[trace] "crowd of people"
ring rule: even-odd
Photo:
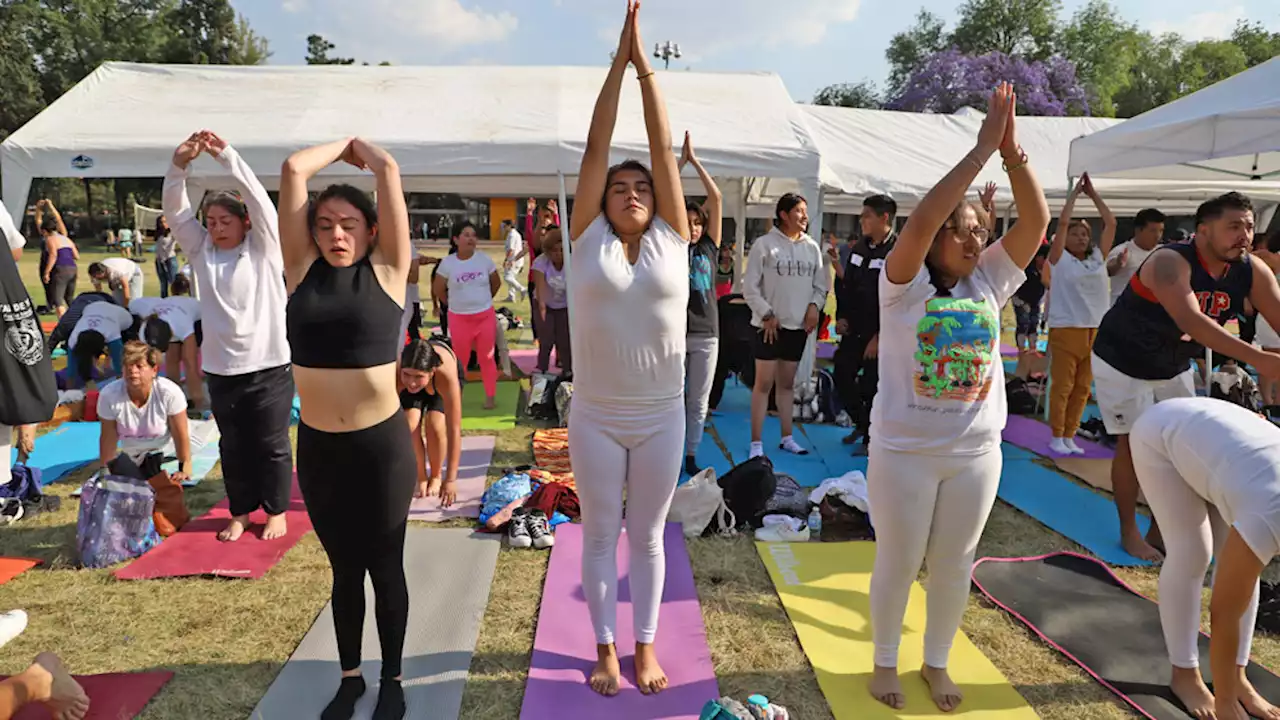
[[[566,238],[555,202],[529,201],[523,233],[504,221],[502,268],[482,249],[471,224],[455,226],[446,258],[415,257],[398,164],[388,151],[357,137],[299,150],[283,164],[278,206],[234,148],[212,131],[197,131],[178,146],[166,171],[154,262],[162,297],[145,297],[142,265],[126,255],[89,264],[94,292],[75,295],[79,253],[52,202],[36,203],[36,225],[43,241],[40,272],[60,321],[45,344],[15,265],[24,241],[0,211],[11,253],[0,264],[6,354],[0,355],[0,458],[7,472],[11,425],[20,451],[31,452],[34,425],[52,412],[50,353],[64,342],[68,352],[67,388],[118,376],[99,390],[100,465],[141,464],[172,442],[183,480],[191,467],[188,413],[208,406],[221,431],[220,452],[231,517],[217,537],[232,543],[251,530],[251,513],[265,511],[264,540],[284,536],[296,462],[288,434],[295,391],[301,406],[296,455],[297,485],[333,571],[332,602],[341,678],[323,720],[349,719],[367,687],[360,670],[367,575],[372,581],[382,664],[374,719],[404,717],[401,662],[410,605],[403,556],[409,506],[416,496],[454,503],[461,448],[462,394],[473,353],[488,409],[497,403],[496,337],[504,330],[493,302],[505,281],[509,302],[529,301],[542,374],[556,362],[576,390],[568,432],[583,521],[582,585],[598,650],[588,684],[604,696],[620,690],[617,547],[625,528],[631,559],[635,686],[648,695],[668,687],[655,644],[665,577],[663,529],[681,471],[693,474],[723,349],[720,306],[738,279],[724,231],[721,194],[687,134],[677,157],[662,94],[638,30],[638,3],[630,2],[616,53],[594,109]],[[1250,199],[1230,192],[1199,207],[1192,240],[1163,243],[1166,218],[1154,208],[1137,214],[1133,239],[1116,246],[1117,220],[1087,175],[1070,192],[1050,240],[1048,203],[1017,136],[1016,93],[1004,82],[994,90],[975,144],[898,225],[898,204],[886,194],[865,198],[855,240],[826,248],[809,236],[808,201],[791,193],[778,200],[771,230],[753,242],[740,283],[752,332],[751,459],[762,455],[769,403],[790,410],[802,358],[824,323],[829,293],[836,293],[835,386],[853,428],[846,441],[869,459],[867,478],[877,549],[870,590],[874,666],[868,692],[891,708],[905,707],[897,659],[909,591],[923,562],[930,568],[922,674],[939,709],[954,711],[964,698],[946,669],[969,593],[970,569],[1003,473],[1001,434],[1008,416],[1001,348],[1002,310],[1012,301],[1019,353],[1035,353],[1047,299],[1051,453],[1082,453],[1074,439],[1093,384],[1105,428],[1118,439],[1112,477],[1124,548],[1141,559],[1162,559],[1160,607],[1176,696],[1200,718],[1280,717],[1245,679],[1261,570],[1280,550],[1280,429],[1259,415],[1221,401],[1195,397],[1192,361],[1206,348],[1258,369],[1271,404],[1280,370],[1279,239],[1257,244]],[[45,702],[63,718],[83,718],[89,702],[55,657],[47,655],[0,687],[0,718],[24,702]],[[640,88],[651,156],[609,165],[620,94],[632,66]],[[1012,190],[1018,219],[996,240],[992,184],[972,203],[968,188],[997,152]],[[196,213],[186,194],[190,164],[204,153],[228,170],[237,190],[209,195]],[[1211,693],[1197,669],[1200,584],[1215,556]],[[311,198],[308,182],[335,162],[373,173],[378,201],[351,185],[333,184]],[[420,336],[420,270],[430,264],[430,302],[445,334]],[[1256,313],[1261,350],[1222,328],[1248,312]],[[794,439],[792,412],[782,411],[778,449],[795,455],[808,452]],[[1089,197],[1101,219],[1101,233],[1073,214],[1080,194]],[[681,174],[686,165],[698,172],[705,202],[687,200]],[[1135,523],[1139,488],[1155,516],[1145,539]],[[178,271],[179,249],[191,268]]]

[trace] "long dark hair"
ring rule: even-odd
[[[173,332],[171,326],[156,313],[153,313],[147,317],[143,334],[146,344],[162,352],[167,351],[173,339]]]
[[[80,378],[85,381],[92,379],[96,360],[103,355],[106,349],[106,341],[101,332],[94,330],[86,330],[78,335],[75,347],[71,349],[69,359],[76,364],[77,372]]]
[[[786,193],[779,198],[775,207],[775,214],[774,223],[777,228],[781,229],[782,225],[782,216],[790,212],[802,203],[807,204],[807,202],[803,196],[793,193]]]
[[[443,363],[443,359],[432,343],[427,340],[418,338],[411,341],[404,347],[401,357],[401,368],[424,372],[432,372],[440,367]]]

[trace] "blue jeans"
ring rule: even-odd
[[[160,294],[161,298],[167,298],[169,295],[169,287],[178,274],[178,263],[176,257],[172,257],[165,260],[155,259],[156,272],[160,283]]]

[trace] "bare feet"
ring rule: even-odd
[[[434,477],[429,480],[418,480],[414,496],[415,498],[438,497],[440,493],[443,477]]]
[[[1171,689],[1190,715],[1197,720],[1210,720],[1215,717],[1215,699],[1204,682],[1199,668],[1182,668],[1174,666],[1172,670]]]
[[[496,397],[488,396],[482,408],[486,410],[491,410],[496,409]]]
[[[636,643],[635,662],[637,686],[642,694],[654,694],[665,690],[668,686],[668,678],[659,664],[653,644]]]
[[[285,514],[282,513],[278,515],[269,516],[262,534],[262,540],[274,540],[282,537],[287,534],[287,522]]]
[[[34,667],[40,667],[49,677],[49,696],[40,698],[57,720],[82,720],[88,713],[90,702],[82,687],[72,678],[56,655],[46,652],[36,656]]]
[[[249,516],[234,516],[222,531],[218,533],[218,540],[225,542],[233,542],[239,539],[249,525]]]
[[[616,652],[616,645],[598,645],[598,661],[589,678],[589,684],[594,691],[605,696],[615,696],[619,689],[621,678],[620,664]]]
[[[905,705],[905,698],[896,667],[885,667],[875,666],[871,678],[868,683],[868,691],[878,701],[894,709],[902,709]]]
[[[1260,695],[1247,679],[1242,668],[1237,683],[1237,697],[1250,717],[1265,720],[1280,720],[1280,709],[1270,703]]]
[[[1127,533],[1122,536],[1122,545],[1125,551],[1134,557],[1152,562],[1159,562],[1163,560],[1163,555],[1155,548],[1150,545],[1135,529],[1132,533]]]
[[[930,686],[931,694],[933,700],[939,709],[945,712],[950,712],[960,705],[963,696],[960,690],[951,679],[945,669],[932,667],[926,664],[921,666],[921,674],[926,683]]]
[[[414,498],[424,498],[429,496],[429,482],[424,480],[420,480],[416,482]]]

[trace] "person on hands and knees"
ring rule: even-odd
[[[1192,242],[1164,244],[1153,251],[1103,318],[1094,345],[1092,364],[1097,402],[1108,433],[1117,436],[1116,454],[1112,463],[1111,476],[1124,550],[1140,559],[1159,561],[1161,540],[1158,522],[1153,521],[1145,539],[1138,528],[1136,513],[1138,486],[1131,457],[1128,435],[1133,423],[1154,404],[1174,398],[1195,396],[1192,360],[1204,357],[1204,347],[1253,366],[1263,376],[1280,376],[1280,355],[1261,350],[1240,340],[1221,327],[1241,313],[1246,299],[1273,328],[1280,320],[1280,297],[1275,276],[1265,263],[1254,261],[1248,254],[1254,235],[1254,214],[1250,199],[1234,191],[1203,203],[1196,212],[1196,234]]]
[[[213,132],[200,131],[187,138],[175,151],[163,185],[163,209],[174,237],[189,261],[197,281],[202,334],[211,341],[202,346],[202,368],[209,387],[209,405],[220,429],[219,452],[232,518],[217,537],[224,542],[237,541],[250,525],[250,514],[261,507],[268,516],[261,538],[272,541],[287,534],[286,516],[292,493],[293,463],[289,433],[294,387],[285,328],[286,292],[276,209],[262,184],[232,146]],[[218,192],[204,201],[205,225],[201,225],[189,203],[186,184],[190,163],[205,152],[228,171],[240,194]]]
[[[1140,487],[1165,536],[1166,556],[1159,575],[1159,608],[1162,628],[1172,667],[1171,688],[1191,716],[1199,720],[1280,720],[1280,710],[1262,697],[1246,677],[1259,601],[1259,573],[1280,551],[1280,429],[1264,418],[1236,404],[1208,397],[1169,399],[1150,408],[1135,422],[1129,435],[1130,452]],[[1210,606],[1211,635],[1209,656],[1214,687],[1211,693],[1200,674],[1199,639],[1204,576],[1212,563],[1214,568]]]
[[[897,667],[906,603],[923,561],[928,565],[927,617],[921,673],[938,708],[947,713],[959,707],[963,694],[947,673],[949,653],[967,604],[974,553],[998,491],[1002,468],[1001,435],[1007,419],[1003,365],[999,351],[1001,310],[1026,277],[1023,270],[1037,251],[1049,219],[1047,202],[1015,135],[1016,96],[1007,82],[993,92],[975,147],[928,192],[902,229],[880,275],[880,374],[878,398],[872,409],[874,433],[869,451],[868,494],[878,540],[869,597],[875,663],[867,689],[878,701],[899,710],[907,706]],[[1018,220],[1000,240],[984,247],[987,230],[981,212],[966,201],[967,189],[998,149],[1012,189]]]
[[[617,547],[624,522],[623,495],[626,499],[625,523],[631,559],[630,582],[635,642],[635,686],[644,694],[665,690],[669,684],[654,647],[665,576],[664,528],[679,473],[685,437],[684,371],[689,293],[688,262],[690,231],[665,103],[638,31],[639,2],[629,1],[619,45],[595,106],[582,162],[571,221],[572,265],[567,284],[573,324],[575,397],[568,427],[571,461],[578,477],[584,539],[582,583],[597,644],[598,661],[589,678],[592,689],[605,696],[617,694],[622,675],[615,640],[618,586]],[[620,95],[629,63],[636,68],[650,149],[650,168],[634,160],[608,166]]]
[[[110,464],[122,453],[140,467],[148,455],[163,452],[172,441],[179,464],[179,471],[171,477],[176,482],[186,482],[191,466],[191,452],[186,398],[178,384],[157,374],[162,355],[159,350],[139,341],[126,343],[123,354],[124,373],[122,378],[105,386],[98,395],[97,410],[101,423],[99,458],[103,471],[110,471]]]
[[[459,362],[448,343],[441,337],[411,340],[402,351],[400,366],[400,399],[414,444],[414,449],[417,456],[418,482],[414,498],[439,497],[443,508],[451,507],[456,496],[456,484],[461,452],[461,393],[465,375]]]

